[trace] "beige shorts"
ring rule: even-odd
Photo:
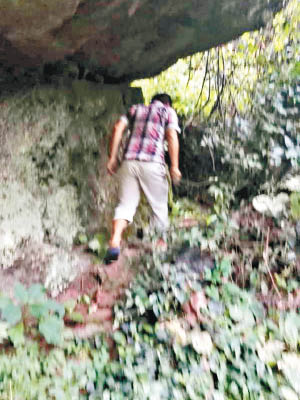
[[[140,188],[143,192],[152,210],[153,214],[151,224],[157,229],[161,231],[167,229],[168,225],[168,183],[165,165],[155,162],[146,162],[133,160],[129,161],[123,161],[119,174],[120,185],[119,190],[119,202],[115,212],[114,219],[124,219],[132,223],[140,198]]]

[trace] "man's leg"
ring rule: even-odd
[[[152,223],[156,229],[162,233],[167,229],[169,225],[168,214],[168,182],[166,174],[166,167],[162,164],[151,162],[146,162],[141,164],[140,173],[139,175],[141,187],[146,197],[153,212]]]
[[[114,219],[112,225],[112,232],[111,237],[109,243],[109,247],[111,248],[115,248],[120,247],[121,239],[122,239],[122,235],[124,231],[128,225],[128,221],[124,219]]]
[[[112,230],[111,237],[109,241],[109,249],[107,253],[106,260],[108,262],[112,261],[118,258],[118,255],[120,251],[120,246],[122,238],[122,235],[128,224],[132,222],[140,197],[139,183],[136,177],[136,165],[134,161],[124,161],[119,173],[120,184],[119,191],[119,205],[116,207],[114,219],[112,225]]]

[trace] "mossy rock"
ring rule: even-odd
[[[28,243],[39,245],[43,243],[57,249],[58,259],[64,258],[64,283],[68,274],[68,253],[77,234],[83,231],[90,233],[108,228],[111,221],[116,193],[117,181],[106,174],[108,138],[114,122],[137,95],[137,90],[122,86],[104,85],[83,81],[74,81],[70,85],[58,87],[42,86],[1,98],[0,103],[6,106],[0,107],[0,151],[1,167],[0,178],[1,182],[0,201],[0,229],[6,240],[2,240],[0,252],[0,264],[2,268],[12,267]],[[53,251],[48,265],[57,265]],[[62,277],[57,268],[57,282],[62,282]],[[70,280],[73,263],[69,262]],[[55,288],[55,283],[51,280],[51,287]],[[50,267],[49,276],[53,275]]]

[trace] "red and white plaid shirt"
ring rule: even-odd
[[[165,130],[168,128],[174,129],[178,132],[180,132],[177,115],[175,111],[172,107],[165,105],[161,101],[156,100],[148,106],[141,104],[134,105],[129,109],[127,114],[121,117],[129,126],[131,131],[128,144],[125,151],[124,158],[126,160],[150,161],[155,162],[164,163],[164,150]]]

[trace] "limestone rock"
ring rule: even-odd
[[[28,1],[14,0],[0,0],[0,63],[9,68],[11,73],[17,75],[21,73],[23,67],[39,68],[44,64],[66,59],[75,61],[76,66],[71,67],[70,74],[76,77],[83,74],[82,68],[87,67],[98,71],[100,77],[107,82],[120,82],[129,81],[135,78],[155,75],[181,57],[210,48],[233,39],[246,31],[257,29],[271,19],[271,14],[282,6],[283,0],[188,0],[184,1],[170,0],[110,0],[106,1],[84,0],[32,0]],[[31,73],[28,69],[27,76]]]
[[[39,281],[54,295],[63,289],[80,271],[82,262],[71,249],[77,234],[82,231],[91,233],[101,228],[110,226],[114,205],[112,200],[116,198],[116,180],[108,176],[106,169],[108,137],[112,126],[117,117],[133,102],[142,100],[140,91],[124,87],[95,84],[85,81],[74,81],[68,86],[43,86],[4,97],[0,100],[0,270],[22,268]],[[21,273],[20,277],[25,283],[26,279]]]
[[[43,241],[44,235],[42,224],[41,211],[41,204],[39,200],[34,198],[28,190],[18,182],[13,182],[9,184],[1,184],[0,189],[0,267],[5,268],[12,266],[21,253],[23,247],[25,247],[27,241],[31,240],[39,242]]]

